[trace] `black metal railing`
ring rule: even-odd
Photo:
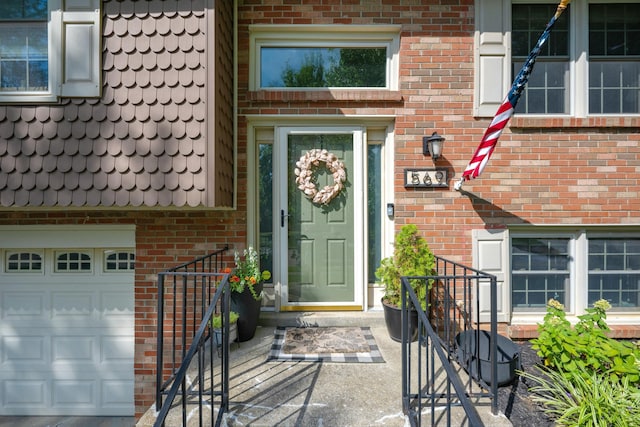
[[[423,410],[427,409],[431,419],[429,425],[452,425],[452,417],[457,417],[456,425],[484,426],[470,398],[490,398],[493,415],[498,414],[497,389],[497,304],[496,277],[437,256],[435,274],[430,277],[402,277],[402,391],[403,409],[413,426],[422,426]],[[480,358],[478,354],[460,358],[461,347],[459,337],[465,334],[477,334],[480,329],[480,301],[478,297],[478,289],[487,283],[490,290],[491,311],[490,316],[490,366],[489,381],[485,381],[481,375],[472,376],[471,372],[481,373]],[[428,281],[430,289],[424,301],[420,301],[410,285],[413,280]],[[418,328],[418,345],[411,342],[410,328]],[[418,311],[417,324],[411,325],[409,313],[413,310]],[[464,424],[459,418],[464,417]]]
[[[173,406],[176,398],[180,396],[182,426],[186,424],[189,405],[198,405],[199,425],[204,423],[203,405],[210,407],[211,426],[214,424],[214,413],[217,408],[218,415],[215,419],[215,425],[220,425],[224,414],[228,408],[229,368],[229,322],[230,304],[229,275],[223,272],[223,257],[227,247],[218,251],[158,274],[158,315],[157,338],[156,393],[156,409],[158,415],[154,426],[163,426],[166,418]],[[217,313],[221,313],[222,321],[222,334],[219,366],[214,366],[214,353],[217,348],[212,335],[211,318]],[[193,381],[187,382],[187,371],[196,369]],[[209,376],[205,378],[208,367]],[[194,358],[198,363],[193,366]]]

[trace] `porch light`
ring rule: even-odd
[[[443,145],[445,138],[439,135],[437,132],[433,132],[430,137],[423,137],[423,155],[427,156],[431,156],[434,163],[442,154]]]

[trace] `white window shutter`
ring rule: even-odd
[[[62,39],[61,88],[60,95],[64,97],[96,97],[101,95],[101,53],[100,49],[101,25],[101,15],[99,5],[99,1],[85,2],[78,4],[78,2],[68,1],[65,9],[62,13],[61,34]]]
[[[475,18],[476,24],[474,52],[475,76],[474,117],[493,117],[501,104],[508,89],[510,73],[510,37],[508,33],[510,26],[511,4],[510,0],[475,0]]]
[[[509,265],[509,241],[508,230],[504,229],[479,229],[473,231],[473,264],[474,268],[493,275],[497,277],[497,322],[510,322]],[[491,301],[490,296],[490,281],[482,281],[479,285],[478,293],[480,312],[480,322],[490,322]]]

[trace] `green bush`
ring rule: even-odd
[[[392,257],[384,258],[375,273],[385,286],[385,291],[383,299],[387,304],[400,307],[401,303],[401,276],[427,276],[435,274],[435,257],[431,251],[426,240],[419,234],[416,225],[408,224],[403,226],[396,236],[394,244],[394,253]],[[412,279],[410,283],[422,305],[423,310],[426,309],[426,295],[430,285],[427,280],[419,279]]]
[[[534,395],[533,400],[543,406],[543,411],[555,420],[555,425],[559,427],[565,426],[577,427],[640,427],[640,392],[637,387],[630,385],[628,377],[624,377],[620,380],[614,380],[608,376],[601,376],[595,373],[589,374],[583,371],[576,370],[571,373],[547,368],[536,367],[537,373],[520,373],[521,376],[536,384],[529,389]]]
[[[578,316],[578,323],[574,326],[567,320],[563,304],[550,299],[543,323],[538,326],[539,338],[532,340],[532,346],[541,358],[544,366],[537,366],[535,373],[520,372],[521,376],[535,383],[529,390],[534,394],[533,400],[543,405],[544,412],[554,418],[557,426],[602,427],[618,426],[623,427],[640,427],[640,349],[637,345],[607,337],[610,330],[606,322],[606,312],[611,306],[606,300],[597,301],[584,315]]]
[[[542,324],[538,326],[539,335],[537,339],[532,340],[533,347],[542,359],[545,366],[569,373],[579,373],[590,377],[595,374],[608,377],[614,382],[624,378],[632,385],[640,385],[640,348],[631,343],[612,339],[607,335],[610,330],[606,323],[606,310],[610,308],[610,304],[605,300],[596,301],[593,308],[588,308],[585,314],[578,317],[578,323],[573,327],[566,317],[563,305],[554,300],[550,300],[547,307],[547,313]]]

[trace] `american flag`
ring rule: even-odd
[[[569,4],[570,0],[562,0],[553,16],[540,36],[536,44],[529,54],[529,55],[523,66],[515,78],[511,88],[490,124],[486,130],[480,143],[468,165],[462,175],[459,182],[455,184],[454,189],[460,190],[464,181],[474,179],[480,175],[485,167],[496,146],[498,139],[512,115],[532,71],[537,57],[548,38],[553,27],[559,17]]]

